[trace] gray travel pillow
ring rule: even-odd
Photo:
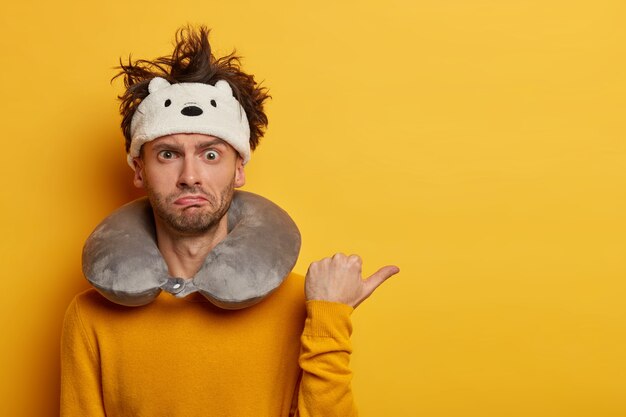
[[[116,303],[127,306],[139,306],[151,303],[163,290],[180,297],[198,291],[214,304],[225,309],[241,309],[257,303],[279,286],[294,267],[300,250],[301,239],[297,226],[285,211],[267,199],[248,192],[236,191],[228,213],[228,236],[210,252],[198,273],[191,279],[169,277],[167,266],[157,246],[153,213],[147,198],[138,199],[119,208],[100,223],[88,238],[83,249],[83,273],[92,285],[106,298]]]

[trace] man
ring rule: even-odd
[[[236,56],[217,59],[211,54],[206,27],[198,30],[186,29],[179,31],[173,56],[121,65],[127,88],[121,107],[128,159],[134,170],[134,184],[146,191],[152,212],[149,222],[158,254],[129,273],[127,265],[143,258],[122,250],[120,258],[111,263],[111,253],[126,243],[97,228],[91,238],[104,241],[104,255],[86,245],[87,264],[93,252],[109,262],[106,268],[94,267],[86,274],[98,291],[90,290],[78,295],[69,306],[64,324],[62,343],[61,416],[169,416],[356,416],[350,384],[349,358],[352,310],[399,269],[394,266],[386,266],[367,279],[361,279],[361,258],[339,254],[311,264],[304,280],[292,272],[270,288],[258,280],[259,272],[281,263],[282,249],[246,259],[254,248],[249,243],[253,232],[236,235],[229,223],[229,211],[239,211],[235,189],[245,184],[245,165],[268,123],[262,108],[268,94],[239,68]],[[239,263],[253,262],[240,273],[222,273],[210,284],[198,277],[224,260],[216,254],[227,243],[238,251]],[[148,290],[130,288],[139,276],[148,276],[148,282],[161,273],[152,268],[163,259],[166,279]],[[121,239],[135,239],[134,227],[141,219],[132,217],[122,222]],[[142,249],[151,245],[150,238],[140,238],[127,247]],[[242,286],[233,284],[250,270],[254,272]],[[255,221],[275,221],[258,211]],[[96,270],[107,276],[102,279],[89,276]],[[232,261],[220,271],[235,271]],[[280,220],[271,236],[281,234]],[[235,294],[228,300],[222,290]],[[238,299],[239,292],[253,291]]]

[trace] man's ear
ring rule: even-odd
[[[133,182],[135,186],[136,187],[142,189],[144,188],[143,170],[144,166],[141,157],[135,157],[133,159],[134,175]]]
[[[245,185],[245,171],[242,157],[238,155],[236,163],[235,172],[234,185],[236,189]]]

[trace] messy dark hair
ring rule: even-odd
[[[148,87],[150,80],[155,77],[162,77],[172,84],[184,82],[204,83],[213,85],[219,80],[225,80],[230,84],[234,96],[246,112],[250,128],[250,148],[255,149],[267,126],[268,120],[263,108],[265,101],[270,97],[266,88],[259,85],[252,75],[244,73],[240,68],[241,58],[234,53],[218,58],[213,55],[208,38],[210,30],[201,25],[197,30],[187,25],[176,32],[174,51],[171,56],[162,56],[151,61],[141,59],[133,61],[130,55],[126,64],[120,57],[120,71],[113,79],[124,76],[125,93],[117,98],[121,99],[120,110],[122,117],[121,127],[125,138],[126,152],[130,149],[131,139],[130,128],[132,118],[139,104],[149,94]]]

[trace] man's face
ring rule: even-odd
[[[233,194],[234,188],[245,185],[245,177],[242,158],[229,144],[215,137],[201,134],[176,134],[161,137],[143,145],[140,157],[134,159],[135,169],[134,185],[145,189],[156,216],[175,232],[187,235],[196,235],[204,233],[217,226],[228,210]]]

